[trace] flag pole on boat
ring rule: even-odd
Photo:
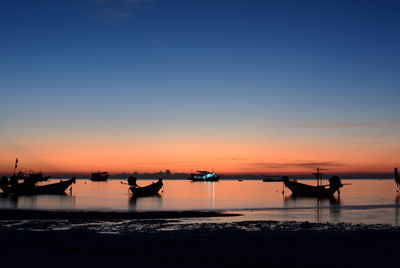
[[[14,176],[15,174],[16,170],[18,166],[18,158],[16,158],[15,162],[14,171]]]

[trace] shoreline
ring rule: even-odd
[[[395,266],[399,263],[397,246],[400,239],[400,227],[385,225],[351,224],[345,223],[334,224],[326,223],[262,221],[249,221],[226,223],[185,223],[183,219],[136,219],[103,221],[97,219],[85,220],[74,219],[64,220],[51,220],[3,221],[0,230],[0,250],[7,258],[1,262],[14,267],[28,265],[40,256],[46,256],[46,262],[40,266],[49,267],[56,262],[58,267],[69,267],[74,264],[85,264],[98,267],[108,267],[116,264],[152,267],[232,267],[254,266],[289,267],[360,267]],[[61,228],[69,225],[70,229]]]
[[[230,217],[241,216],[241,214],[235,213],[225,213],[222,211],[198,211],[194,210],[186,211],[162,211],[140,212],[128,212],[100,211],[72,210],[35,210],[13,209],[0,209],[0,220],[54,220],[72,219],[89,220],[118,220],[141,219],[168,219],[191,218],[200,218],[223,217]]]

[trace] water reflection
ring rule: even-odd
[[[326,221],[326,210],[329,209],[329,221],[339,222],[341,217],[341,200],[340,196],[334,196],[327,198],[306,197],[293,195],[287,196],[283,195],[283,205],[286,209],[287,207],[286,216],[289,217],[291,212],[290,209],[307,209],[314,208],[310,211],[314,211],[315,213],[314,217],[316,222]]]
[[[399,217],[400,201],[400,193],[397,192],[395,199],[395,205],[396,203],[395,210],[395,224],[398,225],[399,223]]]
[[[67,194],[61,195],[33,195],[29,196],[7,195],[2,195],[0,199],[0,208],[15,209],[35,209],[39,208],[48,209],[56,208],[63,209],[67,209],[75,207],[75,197]]]
[[[168,211],[185,210],[249,210],[268,211],[269,219],[320,221],[341,222],[358,222],[400,224],[400,195],[393,196],[393,182],[388,180],[357,180],[351,181],[351,185],[344,187],[341,192],[341,198],[321,199],[291,196],[288,191],[282,196],[282,183],[278,182],[245,181],[241,182],[223,180],[217,183],[192,182],[179,180],[165,180],[162,196],[133,199],[128,194],[129,187],[118,180],[112,180],[102,183],[80,179],[73,186],[73,195],[54,196],[44,195],[38,196],[0,197],[0,208],[13,209],[51,209],[115,211],[149,211],[164,210]],[[137,183],[142,186],[149,184],[149,180],[142,180]]]
[[[18,207],[18,196],[13,195],[9,195],[1,194],[0,197],[1,207],[3,207],[13,209],[17,209]]]
[[[342,211],[341,207],[341,203],[342,203],[340,195],[337,196],[339,197],[332,197],[329,199],[330,203],[330,210],[329,208],[330,213],[330,217],[332,221],[336,222],[340,222],[341,220],[341,211]]]
[[[163,199],[161,193],[156,195],[144,197],[137,197],[131,196],[129,199],[129,205],[128,203],[129,210],[134,211],[142,211],[151,209],[154,210],[162,210],[163,208]]]
[[[190,182],[191,184],[191,188],[192,196],[199,196],[203,199],[209,201],[207,202],[207,206],[213,209],[217,208],[216,207],[216,185],[220,182]]]

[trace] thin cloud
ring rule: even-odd
[[[151,2],[151,0],[89,0],[90,3],[97,4],[106,4],[127,3],[133,3],[135,4],[140,3]]]
[[[123,12],[117,9],[113,8],[105,8],[107,9],[102,9],[98,14],[105,17],[123,18],[128,18],[132,16],[133,14],[127,12]]]
[[[230,160],[235,161],[244,161],[248,159],[243,158],[233,158]]]
[[[149,2],[149,0],[122,0],[122,2],[133,3],[138,3]]]
[[[106,18],[117,18],[124,19],[129,18],[133,16],[136,9],[146,7],[153,1],[149,0],[88,0],[94,7],[98,16]]]
[[[223,161],[245,161],[249,159],[243,158],[233,157],[231,158],[219,158],[216,160]]]
[[[319,167],[323,168],[328,167],[340,167],[345,166],[344,164],[336,162],[328,161],[319,162],[315,162],[309,161],[311,162],[295,162],[287,163],[267,162],[255,163],[251,163],[248,165],[266,168],[286,168],[290,167],[301,168],[315,168]]]
[[[90,3],[97,4],[103,4],[109,2],[109,0],[89,0]]]
[[[165,43],[165,42],[161,40],[152,40],[149,42],[153,45],[157,45],[155,46],[160,45],[166,44]]]
[[[342,123],[326,124],[322,123],[314,124],[298,124],[292,125],[278,126],[275,128],[294,128],[315,129],[322,129],[326,130],[339,129],[362,128],[400,128],[400,122],[398,121],[393,121],[389,122],[368,122],[364,123],[360,122],[346,123]]]

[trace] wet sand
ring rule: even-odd
[[[3,257],[2,264],[13,267],[37,264],[46,267],[54,266],[61,267],[82,266],[99,267],[122,266],[136,267],[140,266],[153,267],[241,267],[245,266],[294,267],[355,267],[398,266],[398,247],[400,239],[400,228],[389,225],[370,225],[342,223],[338,224],[299,222],[254,221],[228,223],[199,223],[187,221],[181,212],[159,214],[152,212],[133,215],[109,214],[105,217],[101,217],[97,214],[87,214],[80,212],[71,218],[66,212],[31,212],[41,216],[35,218],[32,214],[23,212],[17,217],[10,211],[0,211],[1,218],[0,237],[0,249]],[[222,216],[217,212],[210,216],[209,212],[187,212],[190,219],[205,217]]]
[[[215,211],[163,211],[141,212],[112,212],[94,211],[72,210],[68,211],[58,210],[24,210],[4,209],[0,209],[0,220],[18,220],[41,219],[88,219],[92,220],[97,219],[151,219],[174,218],[215,217],[224,217],[237,216],[241,214],[223,213]]]

